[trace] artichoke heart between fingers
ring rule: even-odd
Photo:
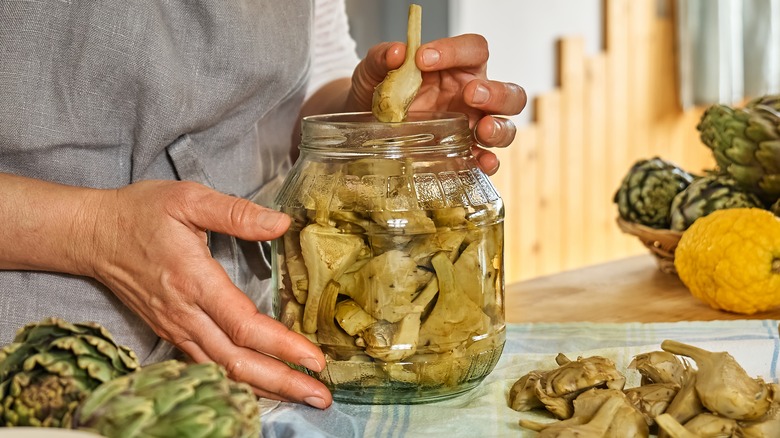
[[[416,67],[415,56],[421,42],[421,18],[422,10],[419,5],[413,4],[409,7],[407,38],[407,45],[405,59],[402,65],[398,69],[390,71],[382,82],[375,88],[372,100],[372,113],[380,122],[401,122],[406,119],[409,107],[421,85],[422,81],[421,71]]]

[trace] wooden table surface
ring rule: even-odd
[[[754,315],[741,315],[716,310],[691,295],[677,276],[663,273],[657,268],[655,260],[651,255],[643,255],[506,285],[506,322],[662,322],[749,319],[780,319],[780,308]]]

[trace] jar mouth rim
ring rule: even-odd
[[[412,111],[408,113],[407,121],[399,122],[381,122],[376,119],[371,112],[355,112],[324,114],[307,116],[302,119],[304,123],[311,124],[323,124],[348,127],[359,125],[364,127],[374,125],[384,127],[395,126],[393,127],[435,124],[446,122],[451,123],[461,121],[467,121],[466,114],[455,112],[419,111]]]
[[[419,111],[409,113],[406,121],[389,123],[377,121],[371,112],[360,112],[327,114],[304,117],[302,123],[302,137],[299,147],[300,151],[321,151],[326,153],[337,148],[342,153],[350,152],[357,153],[387,152],[392,153],[423,153],[439,151],[468,151],[473,142],[466,114],[454,112],[431,112]],[[406,148],[414,145],[413,149]]]

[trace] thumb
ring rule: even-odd
[[[259,205],[245,199],[227,195],[211,190],[206,190],[189,210],[187,218],[192,225],[200,229],[208,230],[233,236],[250,241],[260,241],[271,240],[281,236],[289,227],[291,220],[288,215]]]
[[[397,42],[385,42],[372,47],[356,67],[352,77],[352,86],[349,93],[347,107],[357,111],[365,111],[371,109],[374,88],[382,81],[390,70],[397,68],[402,64],[405,52],[405,45]]]

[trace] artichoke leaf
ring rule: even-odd
[[[422,11],[419,5],[411,4],[409,8],[407,34],[407,43],[405,59],[402,65],[398,69],[390,71],[382,82],[377,85],[374,91],[372,101],[372,114],[381,122],[401,122],[406,119],[409,107],[422,83],[422,73],[416,66],[415,55],[421,43],[421,17]]]

